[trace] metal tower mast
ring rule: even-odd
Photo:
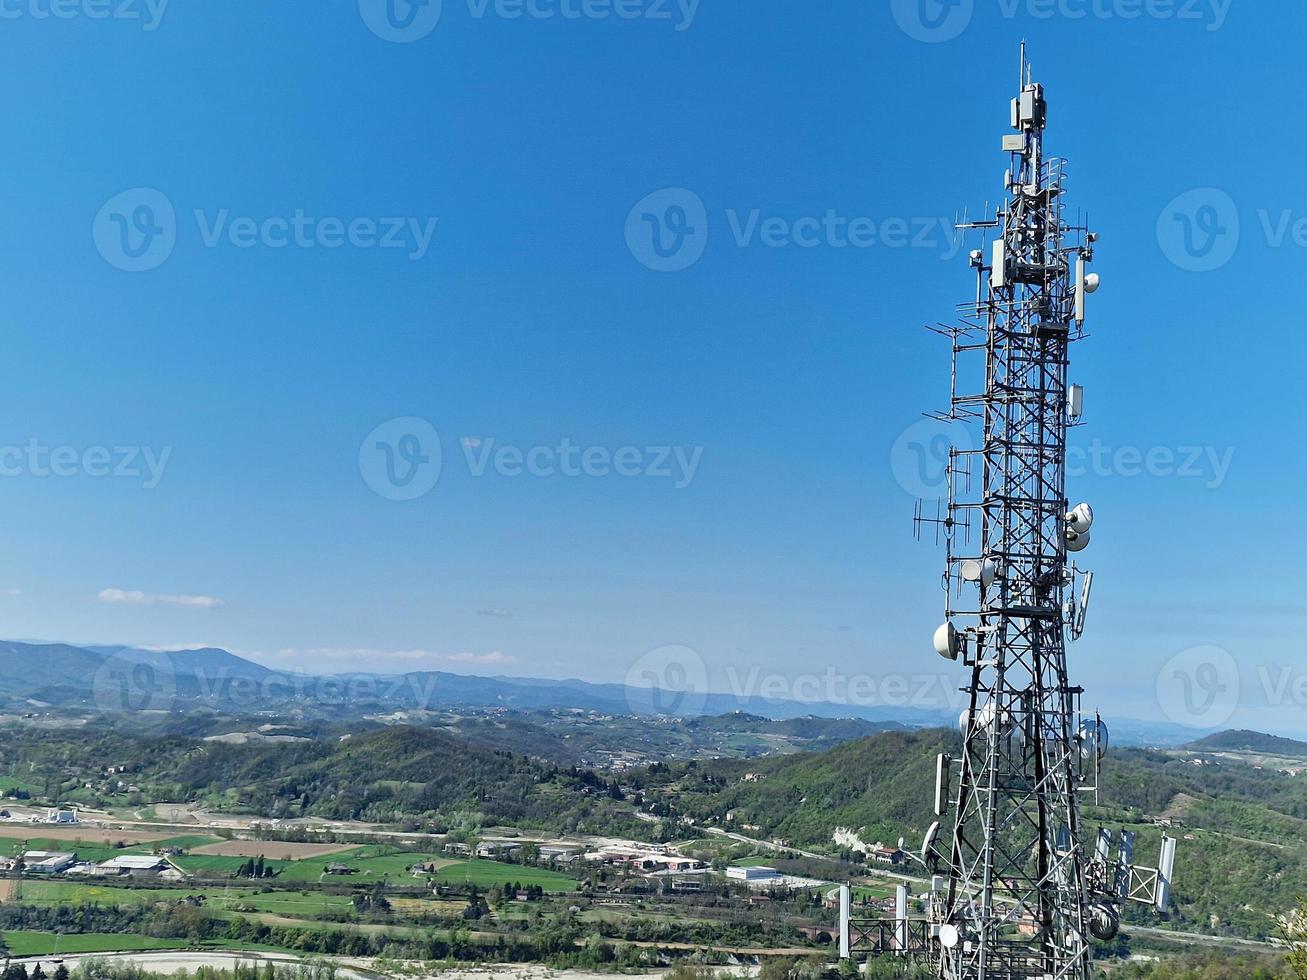
[[[1068,382],[1069,344],[1082,336],[1085,292],[1098,284],[1083,273],[1096,236],[1065,219],[1066,162],[1043,154],[1047,105],[1042,86],[1032,83],[1022,47],[1021,88],[1010,113],[1014,134],[1002,138],[1012,163],[1006,177],[1006,199],[992,220],[961,224],[961,228],[995,230],[990,249],[971,253],[978,277],[977,300],[960,308],[962,325],[947,330],[954,343],[954,390],[949,418],[972,423],[984,434],[981,449],[952,451],[947,516],[942,522],[948,549],[947,620],[937,636],[937,650],[971,667],[961,756],[941,763],[939,810],[951,812],[952,833],[936,846],[950,880],[936,899],[941,976],[953,980],[994,977],[1083,978],[1090,976],[1090,895],[1076,790],[1084,782],[1086,753],[1097,754],[1097,728],[1083,733],[1077,721],[1080,689],[1070,686],[1064,640],[1074,605],[1066,599],[1075,574],[1067,555],[1086,546],[1092,515],[1087,506],[1070,511],[1065,486],[1067,429],[1080,404]],[[984,386],[977,392],[958,391],[970,373]],[[979,492],[970,491],[978,470]]]
[[[1088,504],[1069,505],[1066,489],[1066,435],[1082,416],[1083,389],[1068,382],[1070,345],[1084,336],[1086,297],[1099,288],[1099,276],[1087,272],[1097,237],[1080,218],[1067,220],[1065,161],[1043,154],[1048,107],[1042,87],[1032,81],[1022,45],[1019,93],[1011,106],[1011,132],[1001,143],[1010,160],[1003,201],[990,219],[958,225],[986,236],[986,246],[969,254],[978,279],[975,300],[959,307],[960,324],[938,329],[953,342],[952,407],[939,418],[967,425],[980,448],[950,449],[947,510],[926,518],[918,504],[917,525],[933,524],[947,544],[946,619],[933,638],[937,652],[970,668],[958,757],[938,757],[934,814],[918,860],[933,875],[924,919],[911,917],[906,886],[900,886],[892,918],[854,919],[845,888],[841,908],[841,955],[890,955],[929,960],[942,980],[1089,980],[1091,943],[1117,935],[1122,903],[1133,901],[1168,910],[1176,841],[1163,836],[1157,869],[1134,866],[1134,833],[1082,832],[1078,795],[1095,792],[1109,733],[1097,715],[1081,720],[1080,689],[1069,682],[1065,641],[1082,634],[1094,573],[1081,571],[1070,558],[1088,546],[1094,516]]]

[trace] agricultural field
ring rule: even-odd
[[[48,841],[56,841],[66,848],[68,842],[84,842],[91,845],[112,846],[119,842],[129,845],[159,842],[167,839],[169,835],[163,832],[145,832],[93,827],[88,825],[58,825],[42,823],[0,823],[0,837],[20,841],[39,838]]]
[[[380,878],[401,878],[410,876],[409,868],[416,863],[441,868],[456,862],[443,855],[398,850],[382,845],[350,846],[333,853],[328,860],[301,860],[296,862],[278,876],[285,880],[315,880],[324,875],[326,865],[330,863],[344,864],[356,870],[355,874],[339,876],[338,880],[344,884],[354,881],[371,881]]]
[[[552,892],[575,891],[579,883],[569,876],[552,870],[479,859],[453,859],[442,855],[394,850],[380,845],[333,847],[331,854],[286,861],[275,858],[277,842],[230,842],[270,845],[262,852],[266,866],[276,870],[275,880],[280,883],[329,884],[342,889],[384,880],[416,885],[410,868],[418,864],[434,870],[418,876],[437,883],[456,884],[471,883],[483,888],[506,884],[535,885]],[[0,901],[40,904],[121,904],[175,900],[187,890],[141,887],[142,880],[86,881],[74,879],[28,879],[5,881]],[[196,894],[205,894],[216,907],[226,907],[227,900],[245,902],[260,911],[297,915],[299,906],[325,907],[322,893],[276,891],[260,894],[255,883],[234,879],[232,886],[197,887]],[[185,873],[212,878],[232,877],[251,857],[194,851],[168,859]],[[121,849],[61,844],[87,860],[102,861],[121,854],[147,852],[163,844],[185,848],[199,841],[202,850],[212,851],[213,837],[169,838],[154,844]],[[348,875],[326,875],[327,863],[342,863],[356,871]],[[62,842],[32,840],[29,845],[37,849]]]
[[[356,849],[355,845],[334,843],[318,843],[235,839],[231,840],[194,839],[203,843],[188,848],[193,855],[209,855],[246,858],[259,857],[288,861],[306,860],[338,854]]]
[[[285,916],[310,919],[326,913],[350,913],[353,909],[351,896],[343,894],[332,894],[322,891],[279,891],[261,892],[232,890],[228,892],[212,889],[206,891],[206,905],[214,909],[237,912],[265,912]]]
[[[9,882],[15,886],[8,900],[37,906],[93,904],[105,906],[175,902],[189,895],[202,895],[206,907],[218,912],[260,912],[289,917],[311,919],[326,913],[347,914],[353,910],[351,896],[319,890],[261,890],[255,887],[211,887],[196,889],[133,888],[75,882],[39,881]],[[444,903],[422,899],[397,899],[392,900],[397,911],[411,915],[429,911],[461,910],[463,903]]]
[[[562,892],[575,891],[579,886],[578,882],[564,874],[547,869],[509,864],[479,859],[473,859],[448,864],[438,870],[435,876],[437,881],[451,883],[470,883],[485,887],[502,884],[538,885],[547,891]]]
[[[45,932],[21,931],[6,931],[0,934],[12,956],[21,956],[106,952],[129,950],[174,949],[184,947],[186,942],[176,939],[162,939],[132,934],[57,934]]]
[[[174,901],[187,894],[183,890],[155,888],[129,888],[67,880],[26,880],[12,881],[8,902],[27,905],[76,905],[95,904],[104,906],[138,904],[150,904],[163,901]]]
[[[171,862],[187,874],[223,877],[234,875],[241,866],[248,864],[250,858],[241,857],[191,853],[170,858]],[[288,869],[306,862],[293,862],[271,859],[264,862],[266,866],[275,869],[279,876]]]
[[[551,870],[480,859],[454,859],[438,854],[410,852],[384,852],[381,846],[364,846],[334,853],[327,859],[304,859],[289,863],[274,861],[267,862],[279,869],[278,881],[308,881],[331,880],[343,885],[372,882],[381,879],[399,880],[412,878],[412,865],[423,865],[435,868],[434,881],[448,883],[472,883],[482,887],[504,884],[538,885],[548,891],[574,891],[579,885],[572,877]],[[237,864],[246,859],[189,855],[174,860],[185,870],[190,871],[195,862],[231,861]],[[356,870],[354,874],[328,877],[324,871],[327,863],[340,863]],[[207,869],[212,871],[215,866],[210,864]],[[265,856],[276,853],[268,850]]]
[[[201,851],[207,847],[224,843],[223,839],[210,835],[192,834],[165,838],[159,841],[154,842],[152,846],[156,848],[170,847],[185,850],[196,850]]]

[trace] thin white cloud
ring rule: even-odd
[[[381,662],[410,664],[437,663],[484,666],[519,664],[520,658],[499,651],[481,652],[462,651],[458,652],[438,652],[418,649],[412,650],[388,651],[364,648],[315,648],[303,649],[287,648],[277,652],[275,656],[281,659],[326,662],[340,661],[358,665]]]
[[[499,608],[485,608],[477,610],[477,614],[484,617],[495,618],[511,618],[513,614],[512,610]]]
[[[486,653],[480,653],[464,652],[447,655],[443,658],[448,662],[468,664],[489,665],[515,664],[520,662],[519,658],[496,651]]]
[[[137,590],[127,590],[112,588],[105,588],[98,595],[99,601],[110,604],[141,605],[164,605],[195,608],[211,609],[225,606],[225,601],[219,598],[200,595],[180,595],[149,593]]]
[[[197,650],[218,649],[222,648],[221,644],[209,642],[186,642],[182,643],[160,644],[132,644],[131,648],[154,653],[172,653]]]
[[[23,594],[21,589],[17,588],[5,588],[0,590],[0,596],[7,597],[16,597]]]

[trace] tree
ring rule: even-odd
[[[1299,906],[1288,918],[1284,931],[1292,950],[1288,957],[1288,964],[1297,980],[1307,980],[1307,896],[1300,900]]]

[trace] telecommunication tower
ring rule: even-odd
[[[1069,381],[1069,349],[1085,335],[1086,297],[1099,289],[1099,276],[1088,272],[1097,238],[1082,218],[1068,216],[1066,161],[1043,152],[1048,106],[1043,87],[1033,81],[1022,45],[1019,95],[1011,102],[1011,133],[1001,139],[1009,158],[1004,197],[992,217],[960,223],[959,230],[980,234],[983,247],[969,253],[977,278],[975,299],[960,306],[957,324],[939,328],[953,347],[951,407],[937,417],[969,427],[972,447],[950,449],[947,503],[928,517],[918,504],[917,527],[933,525],[946,544],[946,620],[933,637],[937,653],[968,668],[959,753],[938,758],[934,820],[918,858],[933,876],[924,919],[910,920],[902,892],[894,918],[860,922],[843,915],[843,952],[895,953],[929,960],[943,980],[1030,978],[1081,980],[1092,977],[1091,942],[1116,936],[1122,903],[1134,900],[1167,908],[1175,842],[1164,838],[1158,869],[1135,868],[1133,834],[1085,833],[1078,799],[1095,791],[1109,733],[1099,717],[1081,715],[1081,691],[1068,678],[1066,641],[1081,636],[1093,578],[1072,560],[1089,545],[1094,516],[1089,504],[1070,505],[1066,485],[1066,436],[1083,412],[1083,390]]]

